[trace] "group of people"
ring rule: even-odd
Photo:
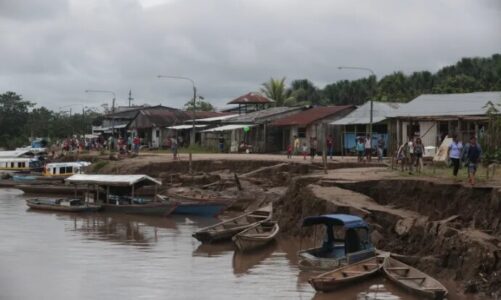
[[[309,142],[309,146],[304,140],[301,144],[301,140],[296,134],[293,139],[293,143],[288,145],[287,150],[287,158],[292,158],[293,155],[299,156],[300,154],[303,158],[305,161],[309,154],[311,160],[313,161],[318,151],[318,139],[315,137],[310,137]],[[331,160],[333,159],[334,149],[334,140],[332,135],[329,135],[326,140],[327,152],[327,156],[329,156]]]
[[[482,151],[480,146],[477,142],[476,136],[471,136],[469,143],[464,145],[458,138],[458,137],[455,133],[452,137],[452,141],[448,148],[448,154],[447,156],[453,168],[453,175],[457,177],[461,164],[467,167],[468,175],[468,180],[471,185],[475,185],[476,181],[475,177],[477,169],[478,163],[480,162],[481,156]]]
[[[358,161],[363,162],[365,156],[366,162],[371,162],[373,149],[372,140],[370,134],[365,137],[358,137],[355,148],[357,153]],[[384,137],[382,135],[378,138],[376,146],[376,150],[378,161],[382,161],[383,159],[385,143]]]
[[[411,175],[413,171],[413,167],[415,168],[417,173],[421,173],[423,166],[423,155],[425,150],[424,146],[420,137],[415,138],[409,137],[407,142],[401,145],[398,150],[397,154],[397,158],[401,163],[401,167],[402,173],[406,168]]]

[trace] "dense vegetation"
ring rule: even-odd
[[[288,88],[285,84],[285,78],[279,79],[273,79],[263,84],[261,92],[270,98],[276,100],[277,105],[316,104],[332,105],[345,104],[352,104],[359,105],[370,99],[391,102],[407,102],[422,94],[431,93],[462,93],[478,91],[501,91],[501,54],[495,54],[488,58],[464,58],[454,65],[445,67],[433,74],[428,71],[420,71],[407,75],[401,72],[397,72],[383,77],[377,81],[375,77],[371,76],[352,81],[344,80],[327,85],[322,89],[317,87],[310,81],[306,79],[292,81]]]
[[[10,149],[29,144],[29,137],[46,137],[54,139],[63,138],[90,132],[92,124],[100,123],[101,115],[89,109],[76,114],[71,115],[66,112],[54,112],[44,107],[35,107],[35,103],[24,100],[21,96],[13,92],[7,92],[0,95],[0,147]]]

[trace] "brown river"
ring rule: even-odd
[[[203,245],[191,237],[191,233],[199,228],[215,223],[216,219],[184,217],[156,218],[99,213],[87,214],[77,214],[35,211],[27,209],[23,192],[15,189],[0,189],[0,299],[219,299],[318,299],[419,299],[405,293],[382,278],[375,278],[369,281],[335,293],[317,294],[306,280],[313,274],[301,272],[298,268],[295,254],[299,247],[299,241],[280,239],[269,247],[250,254],[235,252],[232,244]],[[452,294],[448,299],[475,299],[456,295],[454,286],[448,286]]]

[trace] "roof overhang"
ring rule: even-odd
[[[310,217],[306,217],[303,221],[302,226],[305,227],[322,224],[322,225],[333,226],[342,226],[346,229],[355,228],[368,228],[368,224],[361,218],[357,216],[344,214],[327,214],[329,215],[314,216]]]
[[[142,185],[161,185],[161,182],[149,176],[145,175],[97,175],[81,174],[77,174],[72,176],[65,179],[65,181],[75,184],[94,184],[104,186],[132,186],[139,183],[142,183]]]

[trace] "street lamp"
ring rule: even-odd
[[[85,93],[104,93],[113,95],[112,104],[112,115],[115,111],[115,107],[116,95],[113,91],[103,90],[85,90]],[[113,115],[112,118],[112,134],[113,138],[115,137],[114,132],[115,126],[115,116]]]
[[[373,119],[373,97],[371,97],[370,100],[370,122],[369,129],[370,143],[372,147],[372,139]],[[361,70],[370,72],[375,78],[376,76],[376,75],[372,69],[364,67],[359,67],[343,66],[339,66],[338,69],[346,69]]]
[[[193,101],[192,122],[192,130],[191,139],[194,146],[196,137],[195,132],[195,113],[196,107],[197,91],[194,80],[190,78],[181,76],[160,75],[157,75],[157,78],[164,78],[177,79],[190,81],[192,85],[193,89]]]

